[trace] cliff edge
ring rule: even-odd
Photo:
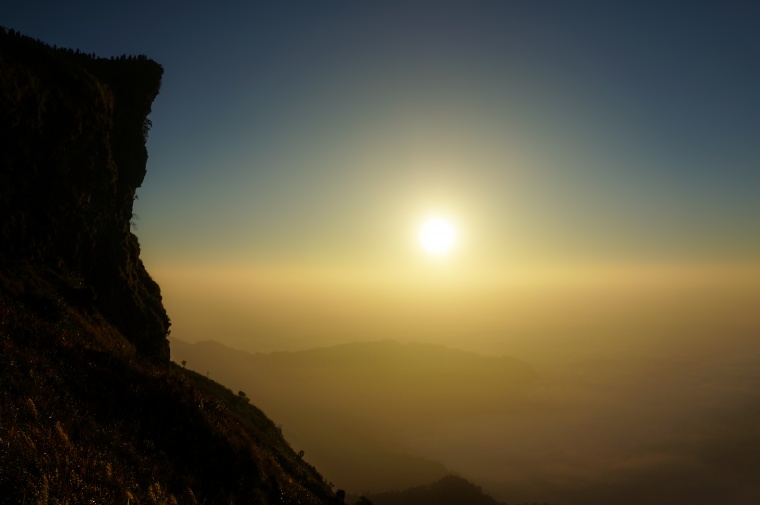
[[[139,243],[129,229],[135,192],[144,179],[147,156],[145,142],[150,124],[147,117],[160,86],[162,67],[145,57],[105,59],[53,47],[0,27],[0,504],[40,503],[215,504],[341,504],[344,498],[284,440],[281,430],[241,392],[237,394],[206,378],[169,362],[168,321],[158,285],[151,279],[139,257]]]
[[[145,146],[152,103],[159,91],[163,67],[145,57],[104,59],[68,50],[55,49],[4,29],[0,29],[0,204],[0,261],[4,265],[30,264],[53,284],[64,299],[97,310],[124,335],[139,353],[162,362],[170,359],[167,335],[170,323],[162,304],[159,286],[151,279],[139,257],[139,242],[130,229],[133,201],[146,173],[147,151]]]

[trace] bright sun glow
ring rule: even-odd
[[[431,218],[423,223],[418,235],[419,241],[424,250],[433,255],[442,255],[449,251],[455,243],[456,235],[455,230],[449,221],[441,218]]]

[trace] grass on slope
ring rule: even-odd
[[[0,503],[69,503],[191,504],[200,503],[288,503],[317,504],[337,501],[328,483],[290,448],[277,427],[261,411],[231,391],[199,375],[172,364],[158,365],[135,356],[125,339],[96,314],[87,314],[63,300],[51,283],[33,275],[25,276],[0,271],[0,480]]]

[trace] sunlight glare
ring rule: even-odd
[[[431,218],[424,223],[420,229],[418,237],[421,245],[426,252],[435,255],[442,255],[449,251],[455,243],[456,235],[454,228],[449,221],[442,218]]]

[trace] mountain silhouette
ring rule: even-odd
[[[141,262],[139,243],[131,231],[135,193],[145,177],[150,106],[160,87],[163,67],[144,56],[103,59],[74,50],[54,48],[9,29],[0,29],[0,363],[0,504],[44,503],[180,503],[330,504],[343,501],[319,473],[292,449],[277,426],[247,400],[212,381],[169,362],[168,319],[159,289]]]
[[[343,485],[352,492],[376,492],[424,484],[443,477],[448,471],[442,464],[417,454],[402,443],[407,436],[428,432],[432,426],[459,418],[492,412],[521,411],[525,396],[537,379],[537,372],[524,361],[504,356],[487,356],[434,344],[402,343],[392,340],[359,342],[293,352],[247,353],[210,341],[191,344],[172,338],[172,359],[211,377],[236,390],[242,390],[280,424],[290,440],[330,479]]]
[[[483,492],[481,488],[462,477],[453,475],[448,475],[432,483],[407,489],[402,491],[393,491],[369,495],[364,498],[374,505],[460,505],[464,504],[471,505],[507,505],[497,501],[487,494]]]

